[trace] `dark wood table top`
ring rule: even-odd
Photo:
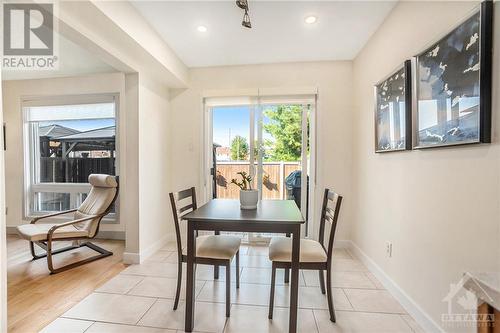
[[[239,200],[215,199],[210,201],[196,210],[183,216],[183,220],[194,221],[221,222],[227,222],[231,223],[240,222],[246,222],[294,224],[296,223],[301,224],[305,222],[303,217],[299,209],[293,200],[260,200],[256,210],[241,210]]]

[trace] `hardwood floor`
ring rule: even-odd
[[[124,247],[124,242],[115,240],[96,240],[95,243],[113,252],[115,255],[54,275],[49,275],[46,259],[32,261],[29,249],[28,242],[13,235],[7,235],[8,257],[8,333],[22,333],[37,332],[69,309],[100,286],[122,271],[127,266],[122,263]],[[55,267],[96,254],[85,247],[80,249],[54,255]],[[62,243],[58,246],[68,246]]]

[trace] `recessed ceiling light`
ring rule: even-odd
[[[203,26],[198,26],[197,29],[199,32],[207,32],[208,28],[207,30],[207,27]]]
[[[305,23],[310,24],[312,24],[316,22],[317,21],[317,17],[315,16],[309,16],[305,18]]]

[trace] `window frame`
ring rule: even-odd
[[[202,98],[203,122],[203,130],[201,160],[201,176],[204,192],[204,201],[208,201],[213,192],[210,170],[213,163],[213,155],[207,152],[212,150],[213,138],[213,109],[218,107],[233,106],[248,106],[250,111],[250,142],[261,141],[263,137],[255,138],[255,130],[257,126],[257,136],[262,135],[262,116],[263,106],[272,105],[289,104],[302,105],[303,109],[308,111],[302,113],[302,142],[309,141],[309,150],[308,163],[302,164],[302,172],[309,175],[309,184],[308,203],[305,195],[301,199],[301,207],[309,206],[308,223],[304,224],[301,231],[302,236],[312,238],[317,232],[316,220],[317,215],[316,208],[317,204],[316,197],[318,178],[317,162],[318,158],[317,142],[317,118],[319,106],[318,92],[316,88],[310,88],[284,89],[261,89],[257,90],[256,94],[232,95],[230,91],[226,94],[218,92],[214,95],[208,94]],[[250,162],[250,173],[262,180],[262,174],[256,173]],[[307,188],[307,177],[301,177],[301,188]],[[254,160],[258,164],[264,162],[253,158],[253,149],[250,149],[249,160]],[[302,145],[302,157],[307,157],[307,145]],[[262,184],[259,184],[259,195],[262,196]],[[309,123],[309,128],[307,133],[307,123]],[[255,119],[259,120],[255,125]],[[309,122],[306,120],[309,115]]]
[[[42,216],[51,213],[50,211],[44,212],[34,212],[34,196],[36,192],[55,193],[66,193],[70,194],[70,200],[72,204],[81,193],[88,193],[92,186],[88,183],[36,183],[36,168],[39,163],[34,156],[33,152],[39,144],[39,140],[34,140],[29,121],[27,121],[27,115],[26,108],[38,106],[50,106],[83,104],[106,103],[114,102],[115,106],[115,173],[117,177],[120,173],[120,140],[119,136],[120,98],[120,93],[99,93],[95,94],[70,95],[48,96],[26,96],[21,98],[21,123],[23,142],[22,146],[23,150],[23,191],[22,218],[27,220],[36,217]],[[109,213],[101,222],[109,224],[119,224],[119,199],[115,203],[115,213]],[[67,220],[69,216],[59,216],[50,218],[54,220]]]

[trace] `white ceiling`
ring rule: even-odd
[[[262,1],[249,0],[250,14],[253,29],[246,29],[241,26],[243,11],[236,6],[235,1],[136,1],[132,3],[173,49],[188,67],[192,67],[306,61],[333,60],[349,60],[353,59],[384,20],[396,3],[391,1]],[[317,16],[318,20],[315,24],[307,25],[303,19],[309,15]],[[196,30],[199,25],[207,26],[209,32],[201,33]]]
[[[59,43],[59,53],[58,51],[59,67],[57,70],[28,70],[24,71],[18,70],[2,70],[2,80],[12,80],[35,79],[61,77],[66,77],[99,73],[117,72],[116,70],[85,49],[66,38],[62,35],[58,33],[55,33],[54,38],[58,39]]]

